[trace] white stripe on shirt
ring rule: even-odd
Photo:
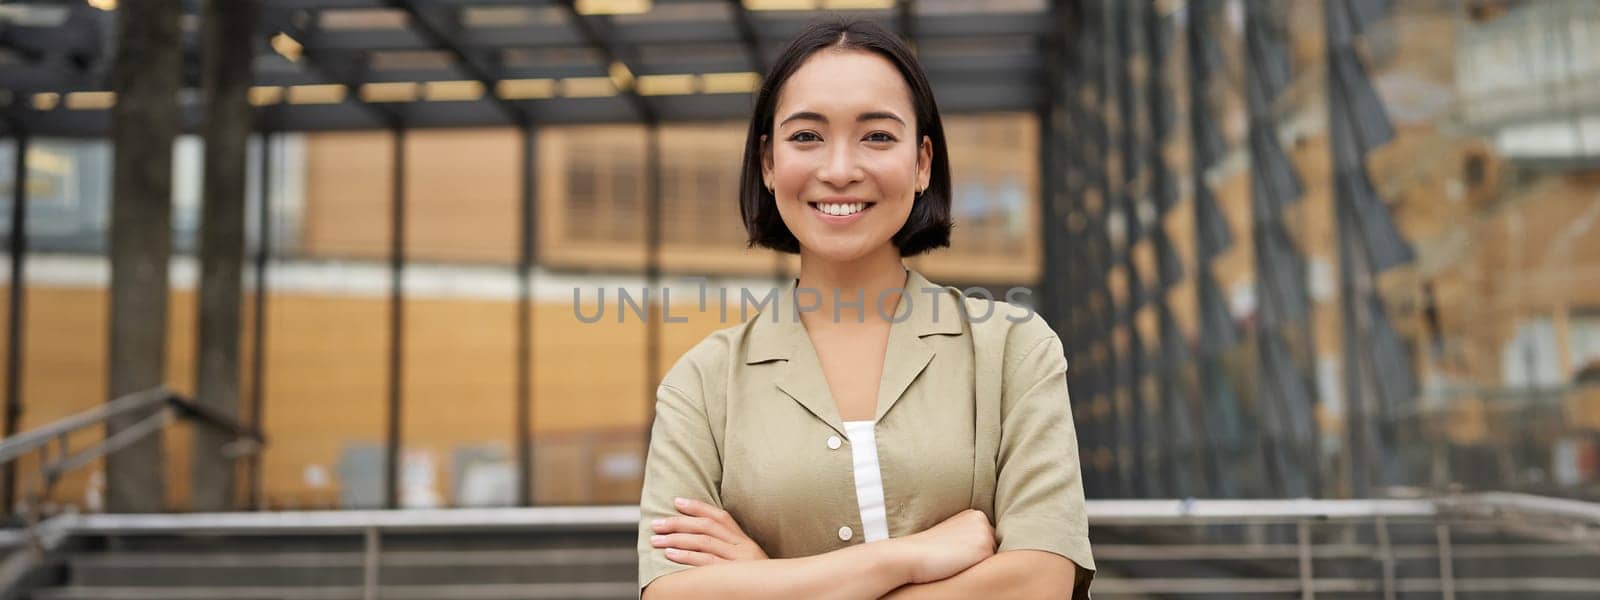
[[[872,542],[888,538],[886,510],[880,468],[875,440],[874,420],[843,422],[851,444],[857,497],[865,542]]]

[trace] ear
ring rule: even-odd
[[[769,136],[764,134],[759,139],[759,147],[763,187],[770,189],[773,185],[772,181],[773,177],[773,161],[772,150]]]
[[[920,141],[918,149],[916,181],[916,189],[926,190],[930,184],[931,176],[931,164],[933,152],[933,144],[930,137],[924,135]]]

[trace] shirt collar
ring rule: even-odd
[[[773,384],[841,435],[846,434],[816,353],[803,324],[798,318],[795,291],[797,280],[791,280],[757,316],[747,337],[746,364],[781,360],[772,375]],[[894,318],[902,320],[891,324],[883,369],[877,394],[874,421],[882,419],[936,355],[936,347],[921,339],[927,335],[944,334],[962,335],[959,290],[933,284],[914,270],[907,269],[907,282]]]
[[[802,344],[809,344],[807,333],[799,318],[796,292],[798,280],[792,277],[785,286],[767,297],[754,299],[756,303],[766,302],[752,321],[745,356],[746,364],[790,359]],[[919,338],[934,334],[959,335],[963,333],[961,307],[957,306],[959,289],[932,283],[917,270],[906,268],[907,276],[900,307],[896,309],[895,317],[905,319],[892,325],[891,329],[908,329]],[[806,304],[813,303],[809,291],[803,294]],[[874,310],[872,298],[868,298],[867,310]],[[911,313],[906,317],[907,303]],[[816,293],[832,293],[821,289]],[[935,294],[934,289],[943,290]]]

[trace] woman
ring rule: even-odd
[[[801,273],[746,323],[716,331],[680,358],[660,384],[642,492],[639,543],[641,595],[650,598],[917,598],[921,597],[1084,598],[1093,573],[1061,343],[1049,327],[1021,307],[966,299],[903,266],[902,258],[950,244],[950,175],[941,121],[923,70],[899,39],[870,22],[824,22],[806,28],[775,64],[757,99],[745,149],[740,206],[751,244],[801,255]]]

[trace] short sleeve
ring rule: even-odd
[[[1000,551],[1028,549],[1052,552],[1075,562],[1079,568],[1073,596],[1074,600],[1086,599],[1095,568],[1090,547],[1075,428],[1070,405],[1066,375],[1067,364],[1060,339],[1052,332],[1031,344],[1014,364],[1008,359],[1002,387],[1002,429],[997,464],[995,503],[996,534]]]
[[[721,461],[704,406],[701,387],[696,382],[684,382],[671,373],[658,388],[640,500],[640,519],[637,544],[639,571],[638,580],[641,597],[644,588],[658,577],[692,567],[668,560],[661,549],[655,548],[649,543],[653,532],[651,524],[654,520],[679,515],[672,504],[675,497],[693,498],[718,506],[722,505],[719,492],[722,473]],[[689,365],[681,360],[674,373]]]

